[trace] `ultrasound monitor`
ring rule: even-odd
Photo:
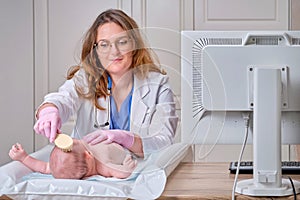
[[[281,171],[281,144],[300,144],[300,36],[300,31],[192,31],[183,31],[181,39],[181,71],[182,75],[181,86],[181,99],[182,141],[193,144],[241,144],[245,127],[243,117],[249,113],[251,122],[249,139],[253,144],[253,179],[238,182],[237,192],[244,194],[256,196],[285,196],[294,193],[287,180],[282,178]],[[296,192],[299,193],[300,183],[295,181]]]

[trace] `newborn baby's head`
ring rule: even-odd
[[[87,152],[84,145],[83,145],[82,141],[75,139],[73,139],[73,144],[72,151],[69,152],[65,152],[55,146],[52,151],[50,157],[49,164],[52,175],[56,178],[65,179],[81,179],[85,177],[85,176],[88,172],[88,165],[86,159],[86,152]]]

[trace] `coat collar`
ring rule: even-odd
[[[149,87],[148,80],[147,78],[143,79],[138,78],[135,74],[134,77],[134,94],[141,99],[145,97],[150,91]]]
[[[148,106],[145,104],[143,99],[149,94],[150,90],[147,78],[143,79],[139,79],[135,74],[134,79],[134,89],[131,109],[132,107],[130,119],[131,123],[130,127],[131,131],[135,132],[139,132],[139,130],[143,122],[145,117],[148,110]]]

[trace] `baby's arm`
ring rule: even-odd
[[[50,163],[39,160],[38,160],[28,155],[21,145],[18,143],[14,144],[9,152],[9,157],[10,155],[11,159],[22,162],[25,165],[33,171],[36,172],[38,172],[46,174],[50,174],[50,171],[49,164]]]
[[[107,164],[107,166],[109,169],[110,175],[113,177],[117,178],[121,178],[121,179],[129,177],[133,171],[137,164],[136,160],[133,160],[131,155],[126,155],[125,159],[124,160],[122,165],[110,163]]]

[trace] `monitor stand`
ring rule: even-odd
[[[256,66],[250,68],[249,73],[253,73],[253,152],[253,179],[242,180],[237,183],[236,192],[242,194],[253,196],[284,196],[293,195],[293,190],[292,185],[289,179],[283,179],[281,169],[281,126],[282,94],[282,71],[287,70],[287,67],[282,67],[276,68],[268,66]],[[296,194],[300,192],[300,182],[294,180],[293,182]]]

